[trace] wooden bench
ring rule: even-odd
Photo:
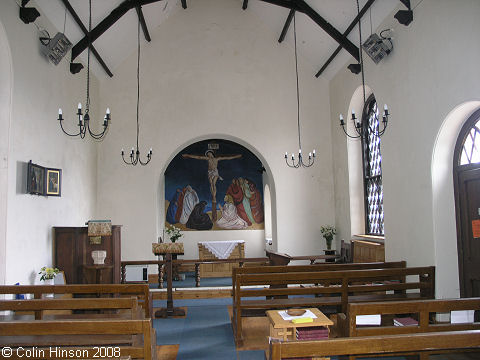
[[[16,315],[20,312],[33,312],[35,320],[50,319],[91,319],[95,318],[102,319],[122,318],[139,319],[144,319],[144,312],[139,306],[136,296],[128,298],[98,298],[94,299],[90,298],[52,299],[9,300],[0,300],[0,311],[12,311],[16,314],[1,316],[0,320],[9,320],[13,321],[24,320],[29,320],[33,317],[29,315]],[[78,313],[78,310],[85,310],[90,313]],[[95,313],[90,312],[95,311]]]
[[[81,359],[130,357],[134,359],[156,359],[156,341],[155,332],[151,324],[151,319],[135,320],[127,319],[119,320],[105,320],[101,321],[87,320],[53,321],[11,322],[2,322],[0,328],[0,347],[7,346],[13,350],[11,359],[27,358],[34,359],[76,358]],[[28,354],[25,352],[32,349],[36,350]]]
[[[421,359],[425,358],[424,354],[429,353],[438,353],[451,352],[454,350],[461,352],[466,349],[470,351],[475,350],[480,351],[480,330],[471,330],[467,331],[462,331],[442,332],[376,336],[368,337],[343,338],[314,341],[299,341],[293,342],[271,341],[269,348],[269,360],[277,360],[304,357],[313,357],[344,356],[352,355],[359,356],[392,356],[398,354],[419,354]]]
[[[262,310],[281,308],[304,307],[334,308],[338,312],[346,312],[348,303],[354,302],[391,301],[409,299],[434,299],[435,281],[435,267],[420,267],[388,269],[354,270],[320,271],[252,274],[240,274],[236,275],[235,289],[233,296],[233,313],[232,322],[236,341],[240,342],[242,338],[242,311],[248,309],[257,309]],[[272,298],[279,295],[285,295],[289,298]],[[270,284],[284,287],[269,288]],[[241,288],[245,286],[254,288]]]
[[[44,294],[70,294],[73,296],[80,296],[85,297],[89,295],[96,298],[108,296],[112,297],[129,296],[136,296],[145,313],[146,318],[152,317],[152,301],[150,292],[147,284],[91,284],[87,285],[79,284],[71,285],[6,285],[0,286],[0,295],[32,294],[35,299],[41,299]]]
[[[480,310],[480,298],[463,298],[459,299],[448,299],[405,301],[382,302],[360,303],[352,303],[348,304],[347,314],[338,314],[338,326],[342,335],[350,337],[403,334],[446,331],[471,330],[480,330],[480,323],[476,322],[468,323],[453,323],[437,321],[435,315],[438,314],[450,313],[451,311],[470,310]],[[357,326],[356,321],[356,317],[362,315],[378,315],[382,318],[381,326],[369,326],[367,325]],[[405,326],[394,326],[393,321],[395,317],[402,317],[407,316],[417,321],[419,325]]]
[[[320,263],[309,265],[268,266],[246,267],[234,268],[232,272],[232,296],[235,297],[236,279],[239,274],[283,273],[292,272],[330,271],[346,270],[375,269],[402,268],[406,268],[406,261],[399,261],[397,262],[388,262],[366,263]]]

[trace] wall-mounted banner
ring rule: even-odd
[[[251,230],[264,229],[262,163],[254,154],[244,147],[231,141],[216,139],[212,139],[195,143],[180,151],[171,161],[165,172],[165,198],[166,214],[165,225],[174,225],[184,230],[228,230],[237,229]]]

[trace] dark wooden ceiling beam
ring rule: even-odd
[[[63,3],[73,18],[84,34],[84,35],[88,35],[88,31],[69,2],[69,0],[62,0]],[[113,77],[113,73],[110,70],[97,51],[93,45],[91,45],[90,48],[91,51],[94,56],[100,64],[106,73],[111,77]]]
[[[72,60],[74,59],[88,47],[88,42],[92,43],[96,40],[106,31],[117,21],[131,9],[135,7],[157,2],[163,0],[125,0],[116,8],[90,32],[90,40],[88,35],[81,39],[72,49]]]
[[[144,34],[145,40],[149,42],[151,41],[151,39],[146,22],[145,21],[145,20],[141,6],[137,6],[136,9],[137,15],[140,22],[141,27]]]
[[[187,5],[186,0],[181,0],[182,8],[185,9],[187,8]]]
[[[303,12],[294,1],[286,0],[261,0],[261,1],[273,4],[279,6],[284,7],[290,9],[294,9],[294,10]]]
[[[355,45],[343,35],[334,27],[320,15],[303,0],[293,0],[299,8],[325,31],[329,35],[336,41],[346,50],[359,62],[359,48]]]
[[[285,38],[286,34],[288,30],[292,20],[295,14],[295,10],[293,9],[291,9],[289,13],[283,28],[279,39],[278,42],[281,43]]]
[[[309,17],[318,25],[329,35],[354,57],[359,62],[359,51],[358,47],[345,37],[340,32],[321,16],[303,0],[261,0],[261,1],[273,4],[293,10],[305,13]]]
[[[242,9],[245,10],[247,9],[248,5],[248,0],[243,0]]]
[[[367,2],[348,27],[342,35],[346,36],[350,33],[360,20],[363,16],[373,4],[376,0],[368,0]],[[336,49],[315,76],[318,78],[325,70],[328,66],[338,54],[341,50],[343,46],[338,46]]]

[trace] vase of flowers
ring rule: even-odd
[[[183,236],[183,235],[181,232],[180,228],[176,227],[173,225],[168,225],[165,231],[168,235],[172,243],[175,243],[179,238]]]
[[[332,243],[333,239],[333,237],[336,233],[336,229],[334,226],[330,225],[324,225],[326,226],[321,226],[321,231],[322,235],[325,239],[326,240],[327,250],[331,250]]]
[[[42,267],[39,273],[37,274],[41,275],[40,277],[40,281],[45,281],[46,285],[48,283],[53,283],[53,281],[56,275],[60,272],[58,268],[46,267]]]

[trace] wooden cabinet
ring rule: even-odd
[[[120,283],[121,265],[121,226],[117,225],[112,225],[112,235],[106,236],[102,236],[99,244],[91,242],[88,236],[88,227],[54,227],[54,266],[64,271],[67,284],[95,283],[97,278],[95,272],[89,271],[92,267],[93,261],[91,254],[92,250],[106,250],[105,269],[101,277],[103,283]]]

